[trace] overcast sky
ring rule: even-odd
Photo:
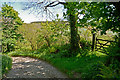
[[[51,19],[48,17],[46,17],[46,13],[44,13],[38,14],[34,12],[32,13],[30,13],[30,10],[23,10],[23,9],[26,5],[25,6],[25,2],[10,2],[10,3],[7,1],[6,0],[7,4],[8,4],[13,7],[17,12],[18,10],[19,16],[24,22],[24,23],[28,23],[36,21],[46,21],[46,19],[50,21]],[[59,5],[53,8],[49,8],[50,11],[53,12],[53,13],[56,17],[56,14],[59,14],[59,18],[63,19],[63,13],[64,7],[61,5]],[[3,0],[0,0],[0,6],[1,8],[2,4],[4,4]],[[12,1],[14,0],[10,0]]]

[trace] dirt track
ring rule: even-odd
[[[12,57],[13,61],[13,64],[12,68],[8,73],[7,75],[6,73],[6,78],[67,78],[67,76],[66,76],[55,68],[49,64],[43,61],[40,61],[40,60],[27,57]]]

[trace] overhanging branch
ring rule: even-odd
[[[55,4],[54,3],[58,1],[55,1],[45,6],[45,8],[49,7],[53,7],[58,5],[61,4],[65,5],[67,3],[63,2],[59,2]]]

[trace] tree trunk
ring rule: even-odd
[[[78,27],[76,25],[77,20],[76,19],[75,13],[73,14],[68,15],[70,16],[70,23],[71,37],[70,42],[71,46],[71,50],[72,52],[76,52],[79,48],[79,44],[78,41],[79,43],[78,36]]]
[[[10,52],[9,42],[8,44],[7,42],[7,51],[5,52]]]
[[[29,41],[31,45],[32,50],[36,50],[35,49],[34,45],[31,40],[29,40]]]
[[[45,39],[47,43],[47,46],[50,47],[50,43],[49,39],[45,36]]]

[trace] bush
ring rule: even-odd
[[[101,62],[96,63],[98,62],[92,64],[86,68],[85,73],[84,71],[81,75],[83,79],[102,79],[102,77],[96,75],[100,74],[100,68],[102,68],[103,67],[101,63]]]
[[[12,60],[9,56],[3,55],[2,56],[2,75],[6,73],[6,72],[12,68]]]
[[[91,46],[91,42],[86,40],[82,37],[80,39],[80,46],[82,49],[86,49],[90,50]]]
[[[106,49],[105,50],[107,55],[108,55],[106,64],[108,67],[108,65],[116,63],[116,60],[120,62],[120,50],[118,45],[116,44],[118,43],[114,43],[112,44]],[[120,69],[120,66],[119,67]]]
[[[72,55],[70,51],[70,44],[64,44],[66,45],[62,45],[58,48],[60,49],[59,55],[60,53],[60,57],[71,57]]]
[[[108,55],[106,61],[106,62],[103,68],[102,67],[100,72],[102,74],[98,76],[101,76],[103,78],[112,78],[116,79],[120,78],[120,51],[119,47],[117,43],[112,43],[109,47],[105,49],[105,53]]]
[[[106,78],[117,79],[115,80],[120,79],[120,70],[119,68],[118,72],[110,67],[111,66],[108,67],[104,65],[103,66],[105,67],[101,68],[100,74],[97,75],[100,76],[103,78]]]

